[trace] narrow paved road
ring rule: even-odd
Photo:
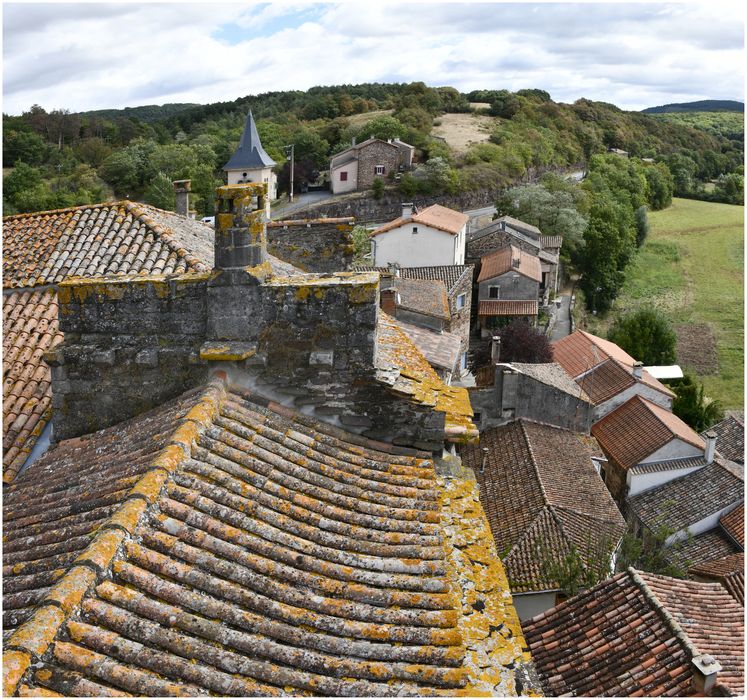
[[[570,292],[558,297],[561,301],[560,307],[557,311],[555,324],[551,333],[550,341],[554,342],[570,334],[571,325],[570,308]]]

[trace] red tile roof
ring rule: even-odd
[[[726,533],[737,543],[743,548],[745,536],[744,519],[744,505],[743,503],[730,512],[721,517],[719,523]]]
[[[635,384],[636,380],[627,368],[620,363],[610,358],[602,362],[589,372],[577,380],[578,384],[589,396],[595,405],[601,404]]]
[[[591,450],[572,432],[522,419],[482,432],[480,444],[462,450],[462,462],[474,471],[480,484],[481,498],[497,548],[503,559],[512,589],[515,593],[560,588],[548,568],[548,560],[564,557],[575,547],[589,566],[607,559],[625,530],[624,521],[591,461]]]
[[[448,488],[436,474],[431,460],[350,434],[233,387],[217,376],[206,386],[135,419],[82,438],[62,442],[6,488],[4,503],[4,616],[8,636],[4,657],[4,693],[87,695],[348,695],[355,696],[454,693],[465,687],[492,695],[501,681],[485,679],[478,663],[508,678],[514,673],[502,664],[519,661],[523,639],[515,616],[505,604],[499,575],[487,588],[476,579],[486,567],[454,553],[452,541],[472,536],[459,523],[483,521],[474,488]],[[517,654],[499,659],[513,644],[519,644]],[[463,605],[475,627],[462,623]]]
[[[482,257],[478,282],[491,279],[509,272],[515,272],[535,281],[541,282],[542,276],[540,259],[513,245],[508,245]],[[518,260],[518,265],[514,264]]]
[[[679,580],[629,569],[537,616],[523,625],[534,663],[548,695],[609,696],[635,696],[692,695],[693,657],[706,654],[714,657],[722,667],[716,679],[732,694],[741,695],[744,690],[744,631],[743,610],[720,584]]]
[[[372,237],[406,224],[414,223],[426,225],[454,235],[459,233],[469,220],[469,216],[458,211],[434,204],[408,217],[400,217],[389,222],[371,232]]]
[[[632,375],[636,360],[615,344],[607,340],[579,330],[552,344],[553,360],[561,364],[572,377],[577,378],[610,359],[618,363],[618,367],[623,367]],[[670,397],[675,397],[674,392],[663,384],[644,369],[641,373],[640,381],[645,384]]]
[[[480,300],[478,304],[478,316],[536,316],[538,313],[538,300],[491,300]]]
[[[397,306],[407,310],[441,319],[447,321],[451,318],[446,288],[442,280],[434,280],[403,278],[392,278],[389,287],[384,287],[394,289],[398,292]]]
[[[636,395],[614,410],[592,426],[592,433],[606,454],[616,461],[622,468],[629,468],[644,460],[672,440],[678,438],[704,451],[705,444],[698,434],[672,413],[651,402]]]
[[[13,292],[3,295],[3,476],[5,481],[11,481],[25,462],[51,416],[50,369],[42,360],[43,353],[61,341],[62,337],[58,324],[58,309],[56,293],[51,288],[33,291]]]

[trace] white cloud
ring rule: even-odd
[[[452,85],[460,89],[537,87],[549,91],[556,100],[571,101],[583,96],[635,109],[676,99],[742,98],[743,28],[741,14],[724,5],[717,13],[707,6],[687,4],[499,4],[351,3],[323,5],[277,3],[203,4],[196,3],[4,5],[4,111],[16,114],[38,102],[49,109],[61,107],[79,110],[181,101],[205,103],[269,91],[346,83],[422,80],[430,85]]]

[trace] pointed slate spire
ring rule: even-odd
[[[227,163],[224,165],[223,170],[230,170],[253,169],[267,167],[271,167],[276,164],[265,151],[262,147],[251,110],[248,115],[243,133],[238,147]]]

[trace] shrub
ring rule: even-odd
[[[645,365],[668,365],[676,362],[676,336],[667,317],[660,311],[652,307],[645,307],[636,311],[617,318],[608,332],[608,339],[618,345],[634,358],[641,361]]]
[[[709,399],[704,394],[704,387],[686,372],[682,379],[674,380],[670,383],[676,394],[672,407],[672,412],[680,418],[697,432],[701,432],[722,420],[724,416],[723,409],[719,401]]]
[[[517,319],[511,322],[499,331],[501,341],[500,360],[506,362],[543,363],[552,362],[552,353],[548,337],[524,320]]]

